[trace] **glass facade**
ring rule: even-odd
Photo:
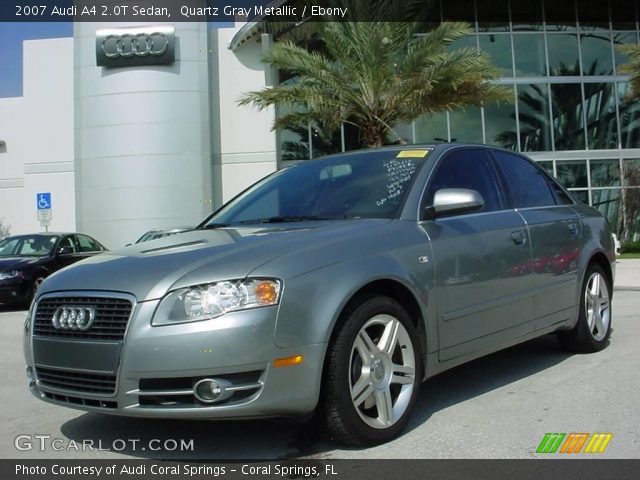
[[[413,124],[402,128],[403,136],[409,143],[427,143],[453,141],[491,144],[526,153],[559,179],[576,198],[597,207],[608,216],[614,230],[621,232],[633,224],[631,238],[639,238],[638,211],[632,204],[640,195],[640,174],[628,173],[640,166],[640,102],[629,99],[629,76],[621,73],[619,67],[628,59],[615,47],[626,44],[638,44],[640,32],[639,23],[640,8],[637,0],[529,0],[436,0],[436,10],[444,19],[467,20],[473,27],[473,34],[456,42],[452,47],[470,47],[485,51],[503,74],[498,83],[513,87],[513,103],[439,113],[416,120]],[[358,130],[351,127],[329,135],[319,135],[323,142],[333,143],[337,151],[361,147]],[[303,143],[314,142],[318,128],[310,125],[306,131],[296,132]],[[281,160],[293,160],[295,156],[281,150]],[[291,141],[291,131],[280,136]],[[309,155],[298,155],[298,160],[313,158]]]

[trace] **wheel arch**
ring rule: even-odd
[[[418,336],[419,344],[423,365],[423,378],[426,371],[425,361],[427,349],[427,339],[426,326],[424,316],[418,300],[410,288],[398,280],[389,278],[383,278],[370,281],[361,287],[351,295],[344,305],[332,327],[329,343],[333,342],[335,338],[346,318],[347,313],[356,305],[368,296],[375,296],[375,295],[388,297],[396,301],[407,311]],[[325,362],[323,369],[326,367],[326,357]]]

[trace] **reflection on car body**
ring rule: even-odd
[[[480,356],[553,331],[566,349],[594,352],[607,346],[611,329],[611,300],[614,271],[613,243],[607,222],[595,209],[574,202],[565,190],[528,158],[494,147],[448,144],[386,148],[348,153],[306,162],[277,172],[244,191],[192,231],[130,247],[91,259],[51,276],[41,286],[25,326],[24,347],[31,393],[48,402],[96,412],[145,417],[186,418],[241,418],[306,415],[317,409],[335,440],[356,445],[384,442],[399,434],[409,420],[421,380]],[[91,327],[85,331],[60,330],[51,323],[55,310],[67,307],[96,311]]]

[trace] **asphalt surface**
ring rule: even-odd
[[[26,312],[0,309],[0,359],[3,373],[0,394],[0,458],[88,458],[278,459],[302,457],[328,459],[351,458],[534,458],[536,449],[546,432],[612,432],[613,438],[601,458],[640,458],[640,322],[638,316],[640,297],[637,291],[617,291],[614,300],[613,330],[610,347],[594,355],[569,355],[560,350],[554,336],[543,337],[475,361],[435,377],[423,385],[416,410],[408,428],[398,439],[385,445],[366,449],[338,449],[315,423],[301,424],[279,420],[260,420],[237,422],[179,421],[123,418],[87,413],[46,404],[32,397],[27,389],[21,347],[21,331]],[[179,443],[192,441],[194,447],[180,452]]]

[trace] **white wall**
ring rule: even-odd
[[[266,84],[265,68],[260,60],[262,56],[262,46],[257,37],[239,47],[236,51],[230,51],[227,46],[239,28],[210,29],[210,77],[214,80],[211,87],[213,146],[214,171],[213,175],[216,206],[225,202],[259,179],[276,170],[277,166],[276,145],[276,134],[270,130],[274,120],[274,109],[268,109],[260,112],[252,106],[243,107],[237,106],[237,101],[245,92],[263,89]]]
[[[37,221],[36,202],[36,192],[52,192],[53,216],[49,231],[71,231],[76,230],[74,180],[73,72],[73,40],[68,38],[58,39],[25,41],[23,48],[23,98],[0,98],[0,139],[5,141],[6,145],[0,147],[0,219],[11,227],[11,234],[27,233],[44,230]]]

